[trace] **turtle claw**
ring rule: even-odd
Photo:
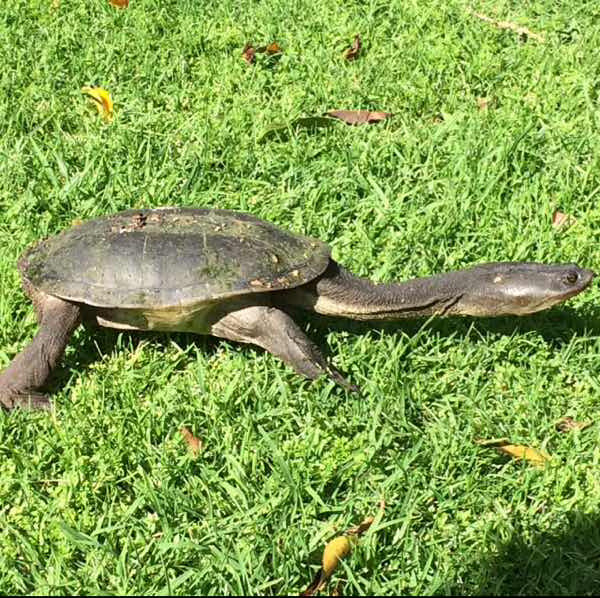
[[[358,386],[348,381],[341,372],[334,367],[330,364],[328,364],[326,370],[326,374],[330,379],[343,388],[348,391],[360,395],[361,391]]]
[[[17,408],[29,410],[41,410],[50,411],[52,408],[52,403],[46,395],[39,393],[29,391],[15,394],[0,394],[0,404],[7,410],[11,410]]]

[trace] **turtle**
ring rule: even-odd
[[[595,273],[578,265],[513,262],[487,263],[452,272],[395,283],[376,283],[352,274],[332,258],[330,247],[320,240],[291,233],[247,213],[214,208],[172,207],[130,210],[80,223],[26,250],[18,262],[24,289],[33,303],[40,330],[0,375],[0,402],[6,410],[16,407],[50,409],[50,399],[40,392],[59,361],[72,334],[82,322],[126,330],[188,331],[256,345],[274,354],[310,381],[325,375],[346,390],[356,392],[360,389],[335,368],[289,314],[298,307],[320,314],[362,320],[390,320],[437,315],[497,316],[530,314],[548,308],[580,293],[591,283]]]

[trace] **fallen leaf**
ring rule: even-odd
[[[109,3],[113,6],[117,8],[127,8],[129,5],[129,0],[108,0]]]
[[[571,226],[577,222],[577,219],[574,217],[561,212],[557,210],[554,213],[552,219],[552,225],[555,229],[566,228]]]
[[[356,35],[353,43],[351,47],[346,50],[344,54],[345,59],[350,61],[355,60],[358,56],[361,50],[362,45],[360,36]]]
[[[255,48],[251,45],[247,43],[242,52],[242,55],[244,59],[249,64],[253,64],[255,61],[256,52]]]
[[[550,455],[544,451],[527,446],[511,444],[507,439],[495,439],[493,440],[484,440],[476,441],[479,445],[489,448],[493,448],[510,456],[517,460],[525,460],[538,467],[544,467],[551,459]]]
[[[333,539],[327,545],[323,553],[322,564],[321,583],[325,578],[329,578],[336,568],[340,560],[346,556],[351,551],[353,543],[349,537],[344,535]]]
[[[488,98],[484,97],[481,97],[477,99],[477,103],[480,110],[482,111],[486,111],[489,107],[492,102],[492,100]]]
[[[351,528],[346,531],[346,534],[351,535],[361,535],[370,528],[375,519],[373,516],[367,518],[357,526]]]
[[[587,428],[592,425],[593,421],[580,422],[576,421],[569,416],[565,416],[555,424],[556,429],[562,432],[577,431],[581,431]]]
[[[357,110],[337,110],[333,111],[325,112],[325,116],[342,120],[344,122],[350,125],[357,125],[377,123],[393,116],[391,113],[383,112],[376,112]]]
[[[543,43],[545,40],[543,36],[535,33],[526,28],[507,21],[499,21],[483,14],[472,11],[470,11],[472,15],[482,20],[491,24],[500,29],[505,29],[513,31],[526,41],[529,37]]]
[[[246,44],[242,52],[243,59],[249,64],[254,64],[256,61],[256,54],[260,53],[272,57],[276,57],[282,53],[280,46],[274,42],[270,44],[265,46],[261,46],[257,48],[254,47],[250,44]]]
[[[199,438],[195,437],[187,427],[182,427],[180,432],[186,441],[189,449],[193,457],[197,457],[203,447],[202,442]]]
[[[324,550],[322,558],[322,566],[311,585],[303,592],[299,595],[304,596],[311,596],[323,589],[338,565],[340,560],[347,555],[358,541],[358,537],[368,530],[376,519],[380,520],[383,515],[385,508],[385,501],[381,499],[380,503],[379,513],[374,517],[368,517],[359,525],[349,529],[342,535],[335,538],[328,543]]]
[[[340,560],[346,556],[351,551],[353,543],[357,540],[344,535],[335,538],[328,543],[324,550],[322,560],[322,566],[315,579],[311,584],[300,596],[312,596],[323,588],[336,568]]]
[[[113,113],[113,102],[108,91],[99,87],[82,87],[81,89],[82,93],[90,97],[94,102],[100,116],[108,122],[112,121]]]
[[[277,43],[274,42],[266,46],[261,47],[257,51],[265,53],[268,55],[274,55],[282,53],[282,51],[280,47]]]
[[[505,453],[518,460],[524,459],[538,467],[543,467],[551,459],[549,454],[545,452],[528,446],[507,444],[496,448],[498,450]]]
[[[345,535],[356,535],[360,536],[368,530],[376,519],[376,517],[371,516],[368,517],[362,522],[359,525],[346,530]],[[377,517],[382,518],[385,510],[385,502],[382,498],[379,505],[379,512]]]

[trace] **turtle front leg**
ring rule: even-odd
[[[40,329],[29,345],[15,357],[6,369],[0,373],[0,404],[7,409],[18,407],[36,409],[49,409],[51,404],[46,396],[35,391],[45,384],[50,374],[61,358],[71,335],[80,323],[80,308],[76,305],[38,292],[33,298],[36,309]]]
[[[327,376],[339,385],[352,392],[359,392],[358,387],[346,380],[344,376],[328,362],[319,349],[302,331],[288,314],[277,308],[259,305],[245,307],[229,312],[212,325],[211,334],[219,337],[260,346],[293,367],[296,372],[309,379],[313,380],[323,375]]]

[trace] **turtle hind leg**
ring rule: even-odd
[[[15,407],[38,409],[47,409],[51,406],[48,398],[36,391],[44,385],[61,358],[71,335],[80,323],[80,308],[76,305],[37,291],[33,299],[40,326],[39,330],[31,342],[16,356],[5,370],[0,373],[0,404],[9,410]],[[29,295],[31,289],[27,289]]]
[[[359,392],[359,388],[347,381],[343,375],[328,362],[319,349],[298,326],[288,314],[277,308],[259,305],[244,307],[226,314],[212,325],[210,334],[231,340],[258,345],[292,366],[297,373],[312,380],[324,375],[351,392]]]

